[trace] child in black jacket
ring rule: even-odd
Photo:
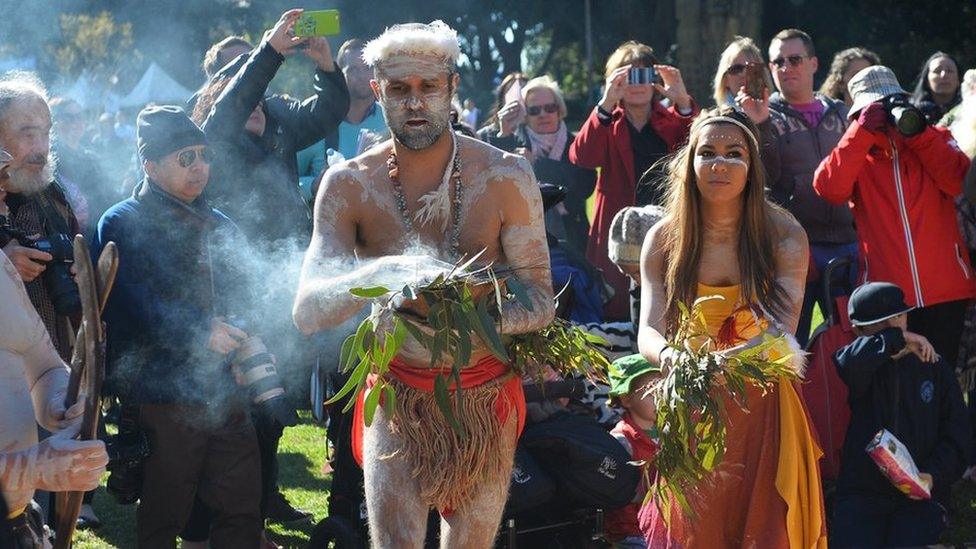
[[[890,283],[875,282],[863,285],[855,290],[849,302],[849,315],[859,337],[835,353],[834,360],[840,375],[848,387],[851,418],[846,437],[831,535],[831,547],[880,547],[929,545],[937,543],[945,524],[945,507],[951,485],[959,479],[968,461],[971,432],[968,416],[954,371],[936,352],[924,337],[906,330],[908,308],[901,289]],[[923,483],[929,486],[933,498],[926,500],[913,500],[898,490],[882,473],[866,452],[866,446],[881,429],[887,429],[905,445],[916,463]]]

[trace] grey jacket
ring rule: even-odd
[[[824,116],[818,126],[812,128],[797,111],[793,110],[779,93],[774,93],[770,99],[771,142],[764,146],[764,163],[767,173],[767,186],[770,198],[790,211],[804,228],[811,243],[838,244],[855,242],[857,238],[852,214],[847,204],[833,205],[816,194],[812,184],[815,172],[820,163],[838,143],[848,127],[848,107],[842,102],[817,94],[815,98],[825,104]]]

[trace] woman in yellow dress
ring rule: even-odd
[[[649,232],[642,250],[642,296],[639,347],[644,357],[667,368],[678,352],[666,344],[674,337],[682,303],[690,308],[696,298],[715,295],[723,297],[703,303],[708,332],[719,350],[742,344],[764,332],[794,334],[797,324],[807,270],[808,244],[804,231],[790,214],[766,200],[757,129],[746,116],[724,106],[702,114],[693,124],[688,145],[670,162],[667,216]],[[641,527],[649,547],[806,547],[826,547],[825,522],[817,459],[821,456],[795,383],[783,379],[767,394],[751,386],[747,393],[748,412],[729,401],[726,411],[727,447],[722,464],[687,494],[691,509],[689,514],[676,503],[660,506],[651,500],[641,511]]]

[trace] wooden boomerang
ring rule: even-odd
[[[105,336],[101,320],[101,314],[113,285],[118,267],[118,253],[114,242],[108,242],[99,258],[97,272],[93,267],[88,246],[80,234],[74,238],[74,258],[77,269],[76,280],[82,301],[82,323],[78,331],[72,358],[69,385],[65,403],[66,409],[77,402],[82,383],[84,383],[87,395],[79,440],[93,440],[97,438],[97,432],[101,387],[104,375],[105,347]],[[59,492],[56,504],[58,519],[54,549],[67,549],[71,547],[73,534],[82,504],[84,492]]]

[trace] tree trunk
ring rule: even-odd
[[[762,9],[762,0],[675,0],[675,10],[677,21],[677,61],[687,89],[701,106],[712,106],[712,84],[721,52],[735,35],[754,37],[760,36]]]

